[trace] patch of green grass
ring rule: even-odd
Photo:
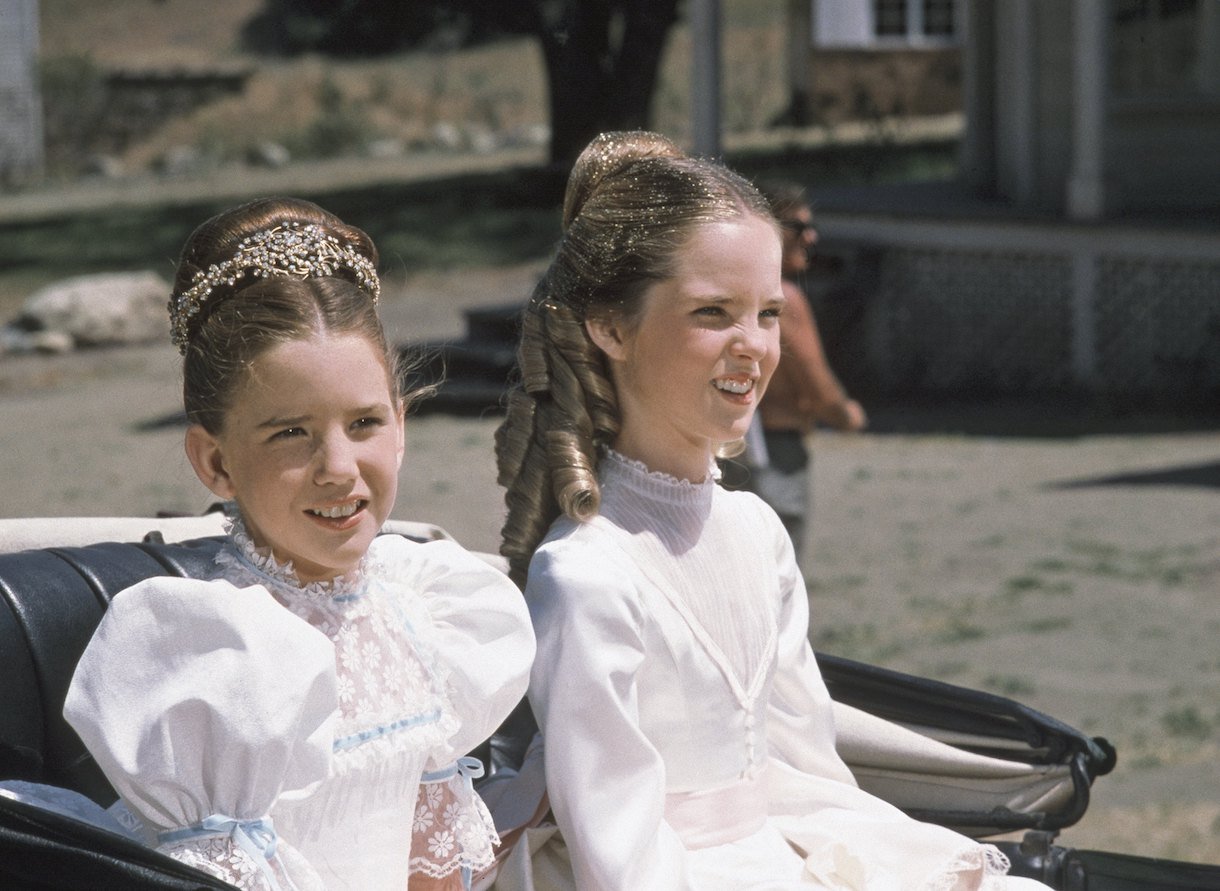
[[[861,661],[882,664],[901,654],[904,648],[901,643],[883,638],[874,623],[865,623],[830,625],[819,627],[810,636],[813,647],[818,650]]]
[[[959,616],[951,616],[936,624],[938,625],[931,634],[934,640],[940,643],[961,643],[981,639],[986,636],[987,631],[984,627]]]
[[[991,548],[996,548],[1005,546],[1008,542],[1007,536],[1002,533],[997,533],[970,543],[974,547]]]
[[[936,663],[919,672],[933,678],[950,681],[963,676],[969,671],[970,667],[969,663],[962,661],[948,661]]]
[[[858,590],[867,583],[867,576],[858,574],[846,574],[821,579],[810,577],[807,586],[807,590],[821,594],[847,589]]]
[[[1148,752],[1141,754],[1126,762],[1130,769],[1139,770],[1145,770],[1158,768],[1164,765],[1163,761],[1157,754]]]
[[[1194,705],[1180,707],[1165,713],[1161,718],[1161,725],[1167,734],[1177,737],[1199,740],[1207,739],[1213,732],[1213,726],[1212,722],[1203,717]]]
[[[1033,634],[1043,634],[1070,628],[1074,621],[1069,617],[1046,617],[1029,621],[1019,626],[1021,630]]]
[[[1065,561],[1041,561],[1042,565],[1053,565],[1062,570],[1138,583],[1154,583],[1169,587],[1182,586],[1208,570],[1197,562],[1200,549],[1194,545],[1184,545],[1176,547],[1126,551],[1112,544],[1088,540],[1074,540],[1066,543],[1067,550],[1078,559]]]
[[[1072,594],[1074,590],[1073,583],[1066,581],[1049,581],[1037,575],[1027,574],[1022,574],[1006,580],[1003,587],[1003,596],[1014,600],[1027,594],[1036,593],[1057,596],[1066,596]]]
[[[1036,688],[1023,677],[1007,675],[990,675],[982,680],[982,685],[985,689],[1003,696],[1014,698],[1032,695],[1036,692]]]

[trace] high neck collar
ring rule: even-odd
[[[237,561],[248,570],[281,590],[298,591],[312,598],[329,598],[356,593],[362,588],[370,559],[367,553],[357,568],[333,579],[301,583],[291,561],[279,562],[268,548],[255,545],[235,504],[226,504],[226,528],[233,545],[232,551]]]
[[[668,499],[681,498],[699,498],[715,490],[719,476],[719,469],[714,461],[709,462],[708,471],[703,480],[698,482],[679,478],[667,473],[652,470],[642,462],[623,455],[608,447],[603,453],[599,471],[604,483],[621,484],[646,494]]]

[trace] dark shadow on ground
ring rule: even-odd
[[[1220,488],[1220,461],[1160,469],[1117,474],[1112,475],[1049,483],[1044,488],[1060,490],[1101,487],[1126,486],[1167,486]]]
[[[905,401],[888,400],[866,404],[870,420],[869,433],[875,435],[900,434],[937,434],[973,436],[1064,439],[1111,435],[1141,435],[1220,430],[1220,409],[1195,404],[1183,405],[1171,410],[1138,405],[1120,405],[1111,400],[1097,400],[1061,398],[948,399],[920,396]]]

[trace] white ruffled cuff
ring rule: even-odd
[[[215,814],[195,826],[159,833],[158,850],[179,861],[246,891],[325,891],[320,878],[301,854],[278,838],[269,819],[241,821]]]
[[[467,888],[472,876],[490,867],[494,861],[494,847],[499,844],[499,838],[487,808],[473,787],[473,780],[482,776],[483,768],[478,759],[463,757],[444,769],[425,774],[422,779],[412,826],[412,847],[409,871],[440,879],[461,869]]]

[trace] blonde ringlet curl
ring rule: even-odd
[[[672,141],[654,132],[609,132],[594,139],[575,162],[567,186],[563,207],[564,235],[526,310],[518,353],[520,383],[509,395],[506,418],[495,435],[499,483],[504,486],[507,515],[502,532],[501,554],[508,558],[512,579],[523,586],[530,558],[554,520],[562,514],[577,522],[591,519],[600,508],[601,491],[596,477],[601,448],[613,444],[620,427],[620,412],[607,359],[586,333],[587,320],[612,319],[629,329],[639,317],[641,299],[650,286],[672,275],[675,258],[697,226],[755,216],[775,224],[767,203],[752,185],[719,163],[686,156]]]

